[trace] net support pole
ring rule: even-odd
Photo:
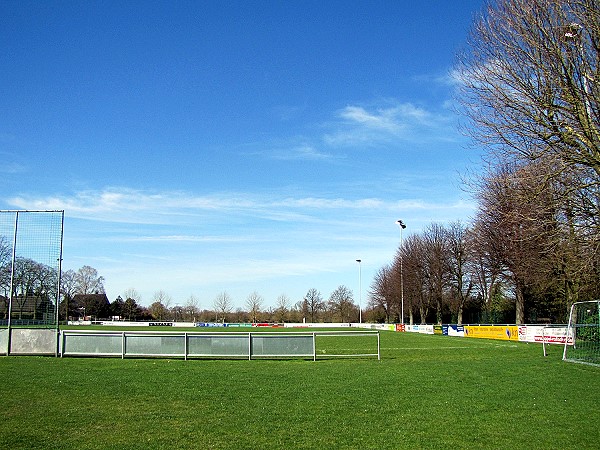
[[[17,236],[18,224],[19,212],[15,211],[15,217],[13,239],[13,243],[11,261],[10,291],[9,292],[8,318],[7,325],[7,350],[6,352],[7,356],[10,355],[12,333],[11,329],[12,323],[12,312],[13,298],[14,286],[15,276],[14,278],[16,259],[16,252]]]
[[[565,340],[565,344],[563,352],[563,361],[567,359],[567,349],[569,341],[569,337],[571,332],[573,333],[573,345],[575,345],[575,340],[574,331],[572,328],[572,324],[573,312],[575,307],[575,303],[571,305],[571,306],[566,334]]]
[[[61,211],[61,221],[59,245],[58,270],[57,278],[56,297],[55,301],[56,309],[56,325],[57,339],[56,358],[59,354],[59,342],[60,328],[59,323],[60,315],[59,311],[60,307],[62,271],[63,242],[64,232],[64,211]],[[66,305],[66,318],[68,321],[68,302]]]

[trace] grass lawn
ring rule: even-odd
[[[561,346],[551,346],[549,356],[544,359],[540,345],[403,333],[381,332],[382,361],[372,359],[294,360],[192,360],[23,357],[0,357],[0,448],[82,449],[87,448],[201,448],[230,449],[307,448],[322,449],[483,448],[596,449],[600,444],[598,420],[600,409],[600,368],[561,362]]]

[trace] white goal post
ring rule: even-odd
[[[600,366],[600,299],[595,301],[577,302],[572,305],[569,317],[569,321],[567,331],[567,337],[564,348],[563,357],[563,361],[575,362],[593,365]]]

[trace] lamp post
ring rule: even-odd
[[[359,323],[362,323],[362,289],[361,264],[362,260],[357,258],[356,262],[358,263],[359,267]]]
[[[400,250],[399,254],[400,258],[400,270],[401,292],[401,317],[402,325],[404,325],[404,300],[403,277],[403,247],[402,230],[406,228],[406,226],[402,220],[397,220],[396,223],[399,227],[400,231]]]

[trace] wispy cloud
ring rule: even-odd
[[[378,208],[383,206],[385,202],[378,199],[362,199],[352,200],[340,198],[317,198],[310,197],[306,198],[286,198],[283,202],[279,203],[282,206],[289,207],[318,209],[357,209]]]
[[[208,211],[220,211],[250,209],[256,207],[255,201],[249,198],[245,194],[197,195],[177,191],[163,192],[151,192],[119,187],[109,187],[102,190],[88,190],[76,192],[70,195],[39,197],[28,195],[17,196],[7,199],[8,203],[17,208],[28,209],[48,209],[68,211],[71,216],[93,220],[138,223],[168,223],[174,220],[174,215],[185,216],[195,212]]]
[[[149,235],[139,236],[125,238],[129,242],[143,242],[147,243],[152,242],[164,242],[173,243],[177,242],[182,243],[239,243],[247,241],[249,238],[238,236],[226,236],[204,235],[159,235],[155,236]]]
[[[295,221],[312,213],[320,215],[325,211],[335,212],[340,210],[349,211],[397,210],[398,208],[429,209],[445,207],[449,205],[437,205],[417,200],[390,201],[378,198],[356,198],[300,196],[295,197],[236,193],[218,193],[207,195],[197,195],[192,193],[178,191],[150,192],[125,188],[112,187],[102,190],[88,190],[60,196],[36,197],[31,195],[14,197],[7,200],[14,208],[44,210],[65,210],[69,216],[96,221],[108,221],[118,223],[151,223],[158,224],[186,221],[199,215],[214,214],[234,214],[254,215],[261,218],[284,219]],[[178,239],[192,239],[188,236],[179,236]]]
[[[336,146],[361,145],[365,146],[376,145],[393,141],[419,141],[446,140],[452,135],[456,133],[453,128],[453,118],[446,110],[431,111],[410,103],[398,103],[384,108],[373,108],[369,109],[363,106],[350,105],[337,112],[337,120],[330,125],[332,131],[326,134],[323,139],[327,145]]]
[[[333,112],[330,120],[314,125],[324,132],[310,136],[295,136],[275,142],[247,144],[256,149],[245,153],[267,159],[280,161],[337,162],[347,159],[347,155],[340,152],[340,148],[351,147],[371,148],[377,146],[401,143],[456,142],[461,138],[457,130],[454,113],[445,102],[431,109],[408,102],[401,102],[396,99],[387,99],[367,105],[352,104]],[[430,83],[450,83],[452,74],[448,75]]]
[[[278,149],[262,152],[260,153],[264,156],[271,159],[285,161],[325,161],[337,158],[335,155],[319,150],[315,146],[307,144],[303,144],[305,145],[293,146],[287,149]]]

